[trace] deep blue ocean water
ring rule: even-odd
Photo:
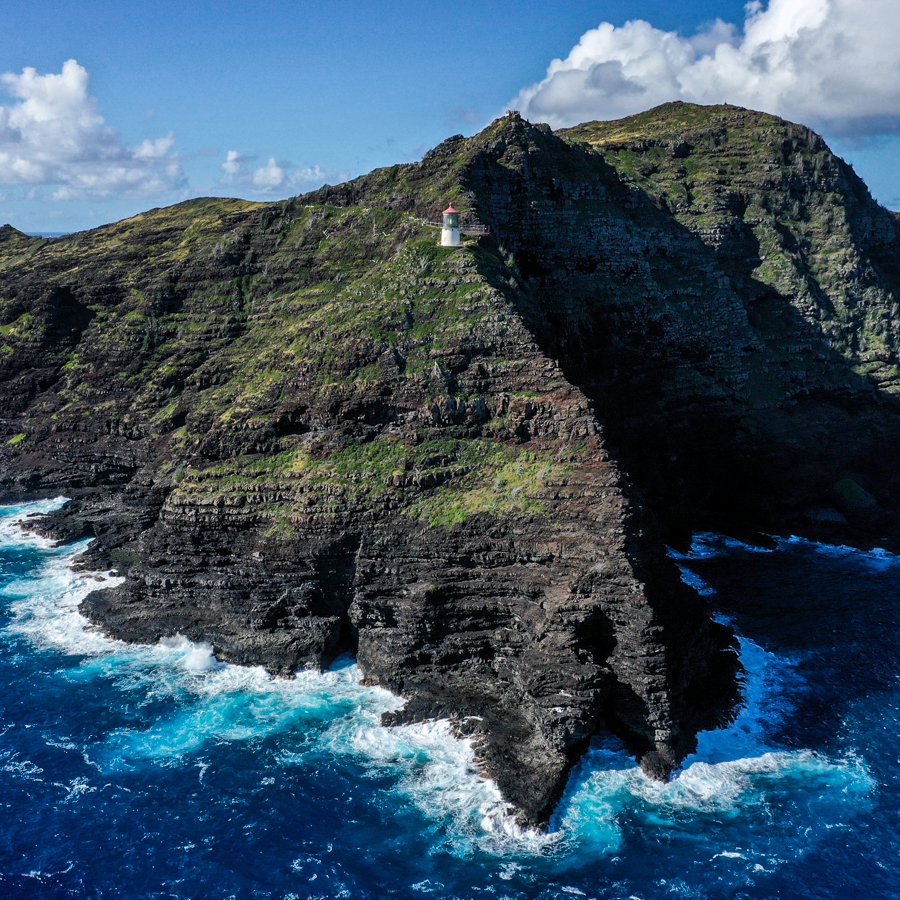
[[[176,638],[151,647],[126,646],[87,629],[76,605],[101,577],[72,573],[67,565],[85,544],[55,549],[15,528],[16,519],[62,501],[0,508],[0,898],[222,898],[545,898],[900,898],[900,558],[788,540],[769,553],[712,535],[699,535],[690,556],[677,558],[685,574],[740,633],[742,658],[748,673],[745,706],[732,727],[702,735],[699,751],[668,786],[649,782],[616,743],[598,741],[575,772],[548,835],[516,830],[496,790],[476,775],[469,744],[453,739],[444,723],[389,729],[379,726],[380,714],[401,702],[383,690],[360,686],[353,660],[342,660],[329,672],[272,680],[262,670],[218,664],[207,647]]]

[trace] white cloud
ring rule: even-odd
[[[268,195],[276,193],[297,193],[318,187],[330,180],[339,181],[346,179],[347,173],[331,173],[318,166],[306,167],[299,167],[289,162],[276,162],[275,157],[270,157],[265,165],[252,165],[258,161],[257,157],[244,155],[234,150],[229,150],[221,167],[223,174],[219,184],[237,187],[254,193]]]
[[[252,174],[252,181],[254,186],[261,190],[273,190],[285,183],[286,175],[285,170],[277,165],[274,158],[270,157],[267,165],[254,170]]]
[[[170,132],[166,137],[153,140],[149,139],[145,139],[134,151],[135,158],[142,159],[159,159],[167,157],[175,142],[173,134]]]
[[[88,94],[89,74],[72,58],[63,65],[60,74],[39,75],[33,67],[25,68],[21,74],[5,73],[0,78],[6,92],[19,101],[0,108],[0,184],[54,186],[53,199],[144,197],[168,192],[184,181],[180,161],[170,152],[175,142],[172,135],[144,142],[133,148],[126,146],[117,132],[105,124],[96,99]]]
[[[223,183],[232,184],[240,176],[242,168],[248,158],[243,156],[235,150],[229,150],[226,156],[226,160],[221,167],[225,174],[221,180]]]
[[[675,32],[665,32],[640,19],[616,27],[606,22],[585,33],[566,59],[552,61],[543,80],[521,91],[510,104],[528,118],[561,127],[593,119],[609,119],[632,114],[666,101],[681,100],[705,104],[725,102],[763,110],[837,132],[883,133],[900,130],[900,8],[898,0],[772,0],[747,2],[743,28],[718,20],[702,32],[686,39]]]

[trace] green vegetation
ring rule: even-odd
[[[385,437],[364,444],[350,443],[323,456],[303,446],[269,455],[251,456],[177,473],[175,496],[183,498],[196,494],[196,502],[207,502],[218,496],[243,497],[254,513],[270,521],[275,534],[288,534],[291,518],[313,508],[317,515],[329,515],[329,510],[352,509],[359,503],[399,506],[406,515],[428,526],[449,528],[481,513],[497,517],[544,515],[548,485],[563,483],[574,466],[555,461],[549,449],[543,452],[484,439],[427,438],[412,446],[399,438]],[[282,498],[273,504],[274,494]]]
[[[808,343],[799,347],[786,307],[817,328],[827,321],[829,347],[878,383],[899,390],[897,315],[874,271],[861,266],[852,204],[846,203],[852,176],[811,131],[759,113],[677,103],[617,122],[590,123],[560,132],[568,144],[514,117],[504,117],[474,139],[451,138],[416,164],[382,168],[350,184],[271,204],[208,197],[157,210],[99,229],[45,242],[0,228],[0,360],[60,381],[29,407],[29,454],[43,426],[118,435],[143,450],[151,440],[178,498],[248,505],[275,535],[288,535],[303,515],[329,515],[349,506],[392,508],[420,526],[453,528],[476,516],[546,516],[550,486],[572,473],[553,458],[559,443],[531,440],[523,408],[540,407],[549,392],[568,387],[560,375],[543,367],[534,337],[548,315],[581,340],[608,342],[610,361],[626,345],[661,348],[671,336],[731,333],[717,299],[735,284],[754,298],[734,314],[750,319],[774,366],[742,383],[706,380],[705,366],[732,364],[730,358],[711,360],[699,337],[679,361],[681,390],[721,398],[743,389],[752,401],[775,402],[785,391],[780,365],[825,366]],[[440,247],[433,224],[448,201],[470,210],[509,216],[507,196],[532,229],[524,238],[508,223],[491,224],[493,235],[454,251]],[[575,248],[555,271],[556,248]],[[16,433],[5,440],[10,452],[26,438]]]
[[[487,514],[501,518],[513,516],[540,516],[546,514],[547,509],[543,501],[546,483],[560,483],[575,467],[553,462],[549,454],[537,454],[516,448],[493,445],[479,466],[455,484],[440,488],[431,495],[412,504],[406,512],[432,527],[450,528],[465,523],[472,515]]]
[[[791,300],[816,331],[824,320],[832,321],[828,339],[835,351],[847,355],[854,367],[888,391],[900,391],[900,327],[877,271],[859,269],[858,245],[874,226],[862,218],[857,199],[866,189],[848,166],[831,153],[824,141],[804,126],[788,123],[774,116],[725,105],[704,107],[677,101],[619,121],[586,123],[558,133],[566,139],[595,148],[620,175],[640,189],[655,204],[673,214],[677,222],[717,249],[733,243],[735,253],[758,260],[749,274],[755,282]],[[854,361],[866,347],[872,359]]]

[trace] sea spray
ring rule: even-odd
[[[301,671],[290,679],[274,678],[260,668],[218,662],[210,644],[193,642],[181,635],[162,638],[157,645],[131,645],[104,637],[78,612],[79,603],[91,591],[121,581],[108,573],[81,574],[70,569],[74,559],[88,547],[88,540],[56,549],[45,539],[15,527],[26,513],[51,511],[66,502],[62,499],[6,510],[0,521],[0,542],[28,542],[45,551],[45,562],[37,571],[8,583],[1,593],[10,598],[13,617],[7,631],[28,636],[37,646],[86,657],[82,665],[66,674],[67,680],[82,682],[109,678],[121,692],[143,691],[148,701],[164,696],[177,697],[184,705],[177,715],[154,722],[148,729],[117,729],[94,754],[103,772],[132,767],[138,760],[177,761],[200,751],[208,742],[246,741],[291,728],[309,732],[329,722],[314,744],[315,754],[354,755],[367,766],[389,770],[398,781],[397,789],[431,818],[447,819],[458,827],[450,844],[465,853],[475,844],[502,853],[508,839],[537,849],[554,839],[517,825],[514,814],[492,781],[479,774],[471,740],[455,736],[447,720],[386,728],[380,724],[381,714],[400,708],[404,701],[382,688],[361,685],[361,673],[349,657],[340,658],[327,672]],[[289,765],[297,761],[285,753],[281,763]]]
[[[407,895],[540,897],[545,896],[708,896],[712,885],[725,892],[750,888],[797,865],[872,808],[876,782],[870,763],[850,746],[842,752],[785,744],[782,737],[808,692],[803,653],[774,653],[747,637],[740,640],[747,677],[744,705],[732,726],[701,735],[697,751],[666,786],[646,779],[617,741],[598,738],[576,768],[547,835],[519,829],[494,784],[479,776],[471,742],[455,738],[447,721],[385,729],[380,716],[403,702],[380,688],[361,685],[355,662],[343,657],[327,673],[301,672],[293,679],[273,678],[262,669],[218,662],[210,646],[173,635],[152,646],[125,645],[86,628],[77,602],[99,582],[68,567],[84,543],[62,549],[9,527],[10,512],[0,514],[0,549],[11,561],[1,593],[6,616],[0,644],[13,673],[30,666],[27,697],[7,693],[0,733],[0,776],[20,821],[9,837],[47,896],[56,896],[47,886],[77,878],[83,894],[100,885],[136,897],[135,883],[90,861],[125,854],[148,860],[140,878],[160,878],[157,896],[196,897],[202,883],[215,882],[236,896],[265,870],[282,897]],[[1,886],[26,897],[20,871],[10,856]],[[715,549],[712,537],[699,549],[710,558],[742,549]],[[178,859],[182,874],[163,883],[169,859]],[[894,563],[876,555],[865,564],[868,572]],[[243,846],[253,847],[253,863],[240,863]],[[219,844],[229,849],[218,863],[209,856]],[[44,840],[43,853],[29,856],[27,846]]]
[[[808,851],[815,841],[807,825],[808,840],[801,844],[793,842],[794,830],[809,819],[819,822],[816,833],[823,833],[845,817],[858,811],[875,784],[864,762],[856,757],[834,760],[808,750],[785,750],[772,746],[772,736],[792,709],[789,697],[796,696],[801,684],[794,660],[777,657],[747,638],[740,638],[741,657],[746,673],[744,702],[733,724],[700,735],[697,749],[670,782],[664,784],[647,778],[614,738],[597,739],[574,771],[553,825],[566,835],[566,843],[606,856],[623,852],[626,831],[635,828],[663,843],[693,831],[700,846],[725,838],[729,829],[743,834],[748,847],[746,857],[755,859],[776,849],[791,856]],[[761,820],[770,824],[763,832],[755,827]]]

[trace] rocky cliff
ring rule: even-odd
[[[898,226],[850,170],[807,130],[755,112],[674,104],[617,123],[593,123],[556,134],[509,114],[472,139],[450,138],[423,159],[275,205],[201,199],[49,242],[0,228],[0,486],[6,499],[64,493],[74,500],[43,526],[61,537],[95,534],[86,565],[113,564],[128,576],[122,586],[89,596],[84,612],[116,637],[146,642],[174,632],[213,642],[219,657],[288,673],[353,651],[366,677],[408,698],[394,722],[448,715],[475,740],[480,760],[526,823],[544,822],[590,736],[607,728],[622,737],[649,773],[664,778],[693,747],[697,731],[726,721],[737,699],[737,663],[730,630],[711,621],[704,601],[682,583],[664,548],[702,527],[807,531],[859,542],[896,541],[898,490]],[[432,222],[449,200],[491,230],[458,250],[438,248]]]

